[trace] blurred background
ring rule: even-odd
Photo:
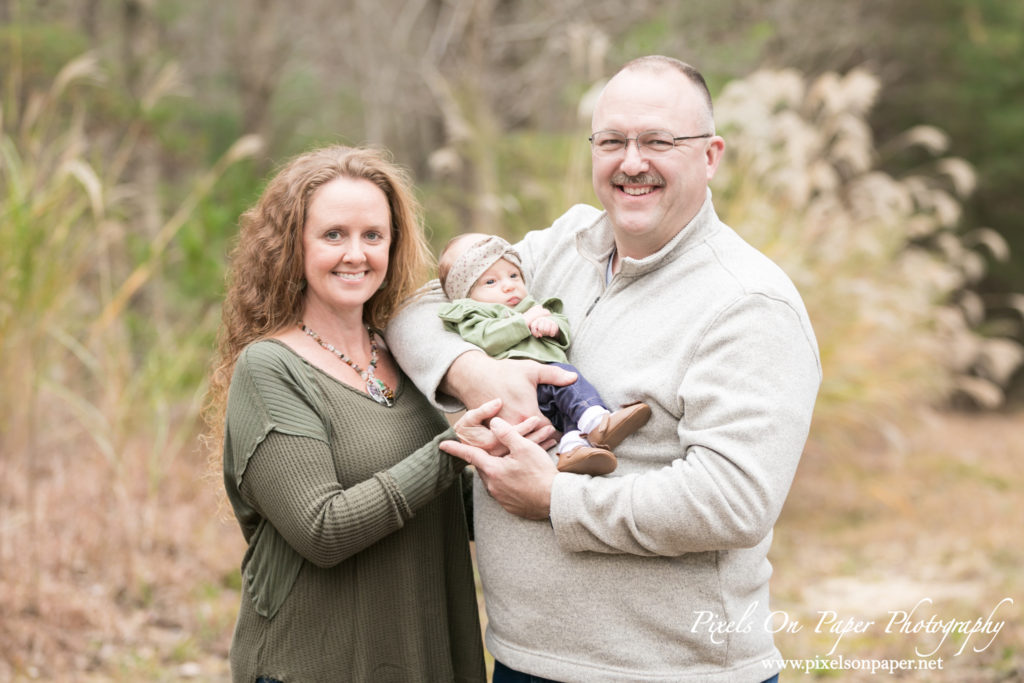
[[[1016,534],[1023,514],[1024,286],[1024,2],[997,0],[720,0],[716,3],[589,0],[219,0],[0,0],[0,680],[227,680],[226,653],[237,607],[242,542],[203,442],[200,416],[219,315],[225,261],[239,214],[257,198],[270,174],[292,154],[326,143],[381,144],[414,173],[434,247],[461,231],[497,232],[512,239],[548,224],[574,202],[594,203],[589,174],[589,106],[603,81],[629,58],[657,52],[692,62],[708,77],[727,154],[712,187],[720,216],[788,271],[805,297],[821,348],[825,376],[805,457],[775,535],[773,593],[779,609],[809,621],[820,610],[883,615],[929,597],[939,615],[960,619],[984,618],[1006,596],[997,616],[1008,623],[989,648],[947,652],[949,669],[918,680],[1021,680],[1024,663],[1021,612],[1023,552]],[[841,641],[847,657],[913,657],[921,639],[874,632]],[[832,643],[807,630],[776,637],[785,656],[824,657]]]

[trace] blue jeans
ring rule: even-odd
[[[492,683],[559,683],[550,679],[530,675],[511,669],[496,659],[493,674]]]
[[[559,386],[543,384],[537,386],[537,397],[540,410],[558,431],[563,433],[577,429],[578,420],[587,409],[594,406],[605,406],[595,387],[588,382],[576,368],[571,365],[554,362],[548,364],[576,373],[578,378],[574,383],[566,386]]]
[[[492,679],[492,683],[559,683],[550,679],[534,676],[513,670],[503,664],[499,661],[495,660],[495,665]],[[763,682],[765,683],[778,683],[779,677],[777,673],[776,675]]]

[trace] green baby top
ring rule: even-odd
[[[476,345],[494,358],[530,359],[545,363],[552,362],[567,363],[566,350],[570,343],[570,327],[567,319],[562,313],[562,302],[557,298],[546,298],[541,305],[550,311],[559,328],[559,336],[536,338],[530,331],[523,314],[538,303],[528,296],[513,308],[498,303],[483,303],[467,298],[459,299],[441,306],[438,313],[447,328],[458,333],[465,340]]]

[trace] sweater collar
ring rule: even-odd
[[[710,189],[708,189],[704,203],[690,222],[685,226],[657,252],[642,259],[623,258],[620,267],[620,274],[632,277],[638,276],[657,269],[702,243],[718,231],[722,224],[718,218],[714,208]],[[605,210],[595,221],[577,228],[575,238],[578,251],[585,258],[602,267],[606,264],[614,248],[614,232],[608,215]]]

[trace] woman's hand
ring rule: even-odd
[[[508,449],[485,424],[498,414],[502,406],[501,399],[495,398],[474,409],[469,410],[453,425],[460,442],[485,451],[492,456],[500,456],[508,453]],[[544,448],[549,448],[556,442],[553,438],[555,430],[549,425],[542,426],[542,419],[532,415],[513,427],[514,431],[523,436],[529,435],[529,439]]]

